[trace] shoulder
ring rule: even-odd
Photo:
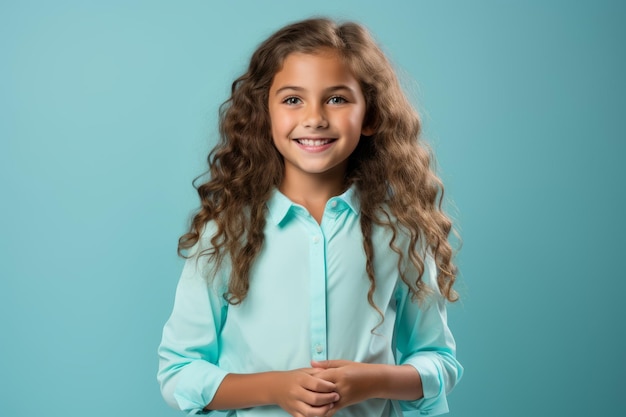
[[[388,206],[384,205],[376,212],[373,227],[373,238],[375,244],[392,243],[405,254],[409,251],[415,249],[422,259],[423,259],[428,251],[424,239],[420,238],[414,239],[422,233],[417,227],[413,230],[401,222]],[[410,248],[412,239],[415,243],[414,247]]]
[[[218,230],[218,226],[214,220],[209,220],[211,221],[206,222],[200,231],[198,240],[191,248],[187,249],[184,253],[184,257],[188,259],[197,258],[201,256],[213,247],[212,239],[216,236]]]
[[[230,264],[227,256],[225,256],[218,262],[216,262],[217,257],[214,245],[212,242],[213,238],[217,235],[218,227],[215,221],[211,220],[205,224],[200,233],[200,237],[196,244],[185,253],[186,260],[184,270],[188,273],[184,275],[202,279],[207,282],[217,281],[223,285],[230,273]]]

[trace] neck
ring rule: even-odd
[[[306,208],[316,220],[320,223],[326,203],[329,199],[342,193],[345,189],[345,180],[344,178],[345,170],[342,170],[341,175],[336,172],[325,173],[313,176],[312,175],[286,171],[281,185],[279,189],[286,196],[295,203],[299,204]]]

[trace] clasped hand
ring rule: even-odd
[[[332,416],[340,409],[376,396],[376,374],[375,365],[342,360],[328,360],[320,362],[311,362],[312,367],[285,372],[275,388],[276,392],[284,393],[276,398],[276,404],[295,417],[305,417]]]

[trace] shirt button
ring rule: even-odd
[[[320,237],[318,236],[314,236],[313,239],[313,243],[315,243],[315,244],[319,243],[320,239]]]
[[[323,352],[323,347],[319,344],[318,343],[315,347],[315,351],[319,354]]]
[[[330,203],[332,204],[330,204],[332,208],[336,208],[337,204],[337,201],[335,200]]]

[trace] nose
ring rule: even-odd
[[[324,128],[328,127],[328,122],[322,105],[309,105],[303,121],[303,126],[310,128]]]

